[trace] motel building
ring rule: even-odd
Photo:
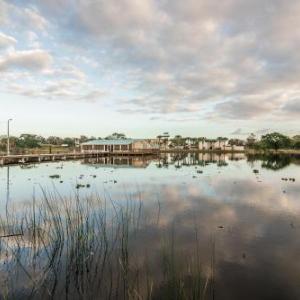
[[[242,145],[231,145],[225,140],[219,140],[221,141],[215,140],[203,140],[199,142],[199,147],[197,148],[201,151],[230,151],[243,152],[245,149],[246,148]]]
[[[202,150],[205,151],[224,150],[225,150],[226,146],[227,145],[225,140],[218,141],[216,140],[203,140],[199,142],[199,146],[198,149],[202,151]]]
[[[94,140],[86,142],[81,144],[81,153],[116,153],[137,152],[145,150],[149,150],[154,148],[150,141],[145,140],[141,139],[104,139],[97,139],[99,140]]]

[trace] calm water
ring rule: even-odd
[[[5,167],[0,168],[0,204],[1,226],[0,235],[23,233],[20,237],[4,237],[0,239],[0,298],[19,299],[31,298],[78,299],[300,299],[300,157],[289,157],[247,158],[242,155],[235,156],[192,154],[188,155],[168,155],[159,159],[123,158],[111,158],[81,161]],[[73,214],[68,225],[59,225],[65,233],[63,238],[59,237],[55,227],[51,227],[57,213],[63,214],[59,222],[64,223],[67,218],[65,202],[69,205],[71,211],[80,209],[82,219]],[[58,211],[43,214],[43,209],[50,210],[45,201],[46,194]],[[44,239],[36,236],[35,225],[42,230]],[[74,242],[70,235],[78,236],[79,228],[83,234]],[[103,224],[107,224],[107,230],[102,230]],[[110,250],[104,251],[107,242]],[[124,221],[129,227],[123,227]],[[107,214],[102,211],[107,208]]]

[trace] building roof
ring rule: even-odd
[[[138,139],[96,139],[98,140],[93,140],[80,144],[83,145],[129,145],[137,141],[141,141]]]

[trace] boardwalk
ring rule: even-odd
[[[0,166],[2,165],[19,164],[36,163],[53,161],[76,160],[78,159],[93,158],[109,156],[143,156],[158,155],[162,153],[225,153],[243,153],[246,151],[207,150],[189,149],[152,149],[146,149],[144,150],[135,150],[120,152],[94,152],[92,151],[83,153],[79,152],[52,154],[34,154],[20,155],[0,156]]]
[[[127,151],[123,153],[112,153],[114,152],[106,153],[93,152],[85,153],[71,153],[49,154],[34,154],[20,155],[0,156],[0,165],[18,164],[35,163],[54,161],[72,160],[89,158],[113,155],[124,156],[133,156],[137,155],[141,156],[148,155],[153,155],[159,152],[156,150],[143,150],[141,151]]]

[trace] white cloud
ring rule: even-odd
[[[57,76],[61,77],[74,78],[78,80],[85,81],[86,79],[86,74],[78,68],[76,66],[69,64],[65,65],[64,65],[59,68],[55,68],[46,70],[44,72],[45,75],[53,76],[57,77]]]
[[[23,69],[33,71],[41,71],[45,69],[51,65],[52,61],[52,57],[46,50],[36,49],[38,50],[15,51],[11,52],[0,58],[0,71],[4,72],[11,69]]]
[[[52,29],[53,40],[44,44],[31,34],[32,43],[29,47],[56,47],[55,51],[51,51],[57,60],[64,55],[80,65],[87,58],[85,65],[88,71],[79,68],[55,66],[51,69],[40,63],[35,69],[43,69],[43,75],[73,78],[87,82],[101,82],[102,76],[111,76],[105,84],[119,83],[117,93],[128,96],[114,97],[116,110],[160,115],[171,114],[190,114],[192,118],[207,118],[207,111],[211,110],[211,115],[217,118],[251,120],[260,119],[273,119],[281,114],[297,119],[297,96],[300,92],[300,33],[297,29],[300,25],[300,1],[245,0],[212,1],[198,0],[145,0],[141,1],[131,0],[51,0],[28,0],[27,4],[9,6],[11,14],[17,16],[16,22],[24,26],[24,30],[39,33],[38,30]],[[17,58],[2,57],[0,64],[2,70],[18,66],[29,69],[32,63],[21,63]]]
[[[160,2],[152,0],[140,1],[129,0],[115,1],[82,1],[78,3],[69,21],[69,30],[76,34],[86,33],[95,39],[91,47],[105,49],[104,57],[113,67],[125,71],[132,69],[139,69],[137,77],[131,79],[139,84],[134,87],[140,101],[132,101],[133,111],[164,113],[188,111],[197,112],[202,103],[224,103],[216,105],[216,113],[221,112],[228,118],[252,119],[261,116],[272,117],[272,113],[279,111],[286,100],[279,95],[280,101],[272,98],[279,86],[289,90],[293,84],[293,89],[300,90],[299,80],[300,73],[298,49],[300,45],[299,33],[289,28],[298,28],[300,21],[294,17],[297,10],[300,14],[300,6],[295,2],[278,1],[276,5],[271,1],[244,1],[243,5],[237,0],[225,1],[221,2],[216,0],[209,1],[193,0],[182,1],[176,0]]]
[[[6,48],[12,46],[14,46],[17,42],[17,40],[11,36],[5,34],[0,32],[0,49],[2,48]]]
[[[38,11],[31,8],[26,8],[20,13],[22,13],[22,17],[24,21],[24,22],[28,23],[29,27],[33,28],[31,29],[45,30],[48,24],[47,20],[41,15]]]
[[[5,0],[0,0],[0,25],[4,24],[6,22],[7,18],[7,4],[3,1]]]

